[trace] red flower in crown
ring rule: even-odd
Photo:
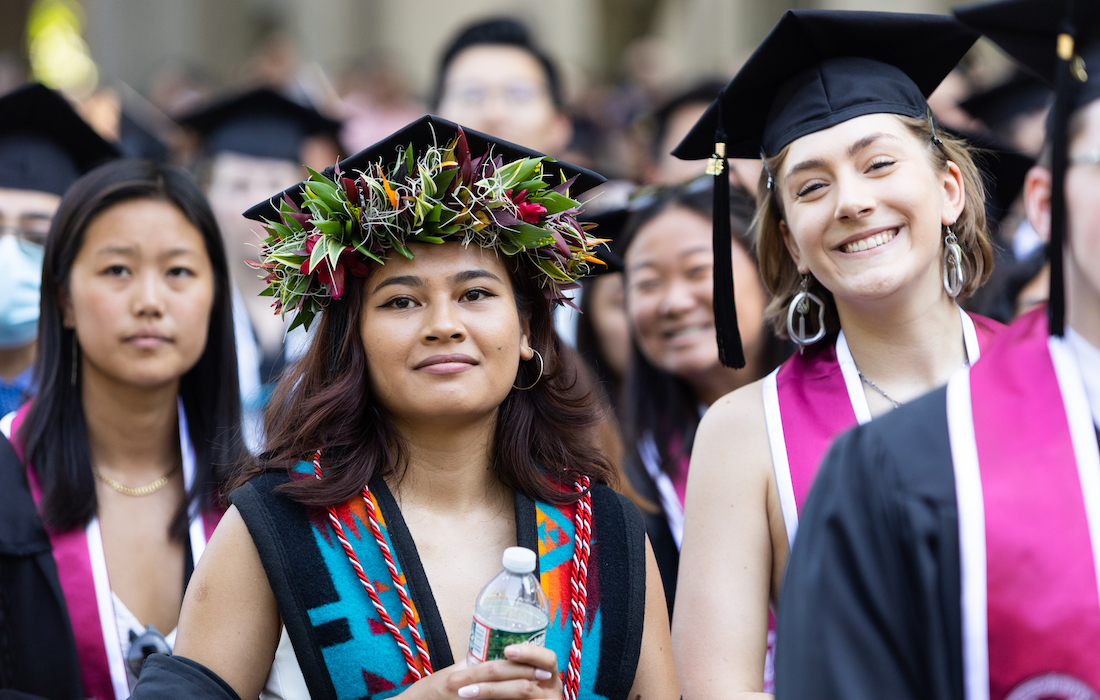
[[[512,196],[510,190],[508,194],[517,208],[518,217],[528,224],[537,224],[539,221],[539,217],[546,214],[547,210],[544,205],[527,201],[527,190],[522,190],[518,195]]]
[[[368,268],[356,255],[354,249],[350,247],[345,247],[338,259],[335,269],[331,269],[327,257],[314,270],[318,281],[327,286],[333,299],[339,299],[344,292],[346,274],[350,273],[358,278],[367,275]],[[309,256],[320,239],[320,234],[313,234],[306,239],[306,252]],[[309,257],[300,265],[300,273],[309,275]]]

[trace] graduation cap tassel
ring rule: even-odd
[[[713,288],[713,307],[720,360],[724,366],[739,369],[745,367],[746,363],[738,327],[735,303],[731,245],[730,192],[726,146],[726,136],[719,111],[714,155],[708,161],[707,174],[714,176],[713,193],[713,236],[712,240],[714,255]]]
[[[1066,238],[1066,207],[1064,189],[1064,182],[1068,159],[1068,120],[1073,108],[1076,77],[1074,61],[1081,61],[1075,56],[1073,33],[1059,34],[1057,46],[1058,58],[1056,82],[1057,87],[1051,116],[1052,174],[1051,227],[1050,242],[1048,248],[1050,260],[1050,288],[1048,310],[1049,331],[1051,335],[1060,337],[1064,335],[1065,310],[1063,257]],[[1069,8],[1072,13],[1072,3],[1068,3]]]

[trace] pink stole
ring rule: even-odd
[[[98,521],[94,520],[88,527],[59,532],[47,529],[70,622],[74,635],[85,697],[101,700],[125,700],[129,695],[125,667],[117,667],[122,661],[122,650],[117,650],[117,634],[107,639],[101,621],[101,614],[108,614],[113,624],[114,616],[113,607],[101,611],[102,598],[106,598],[105,605],[111,605],[110,589],[97,591],[88,534],[89,528],[95,528],[95,537],[98,541]],[[22,447],[14,439],[30,407],[29,403],[19,409],[11,426],[12,443],[21,461],[23,457]],[[203,547],[213,533],[220,519],[221,512],[202,514]],[[41,488],[32,466],[26,464],[30,489],[36,504],[41,500]],[[116,668],[112,669],[111,656],[116,656]],[[109,655],[107,646],[108,642],[115,647]],[[192,539],[198,534],[192,526]],[[125,687],[125,695],[119,696]]]
[[[795,354],[786,362],[765,380],[764,397],[765,409],[781,501],[790,543],[794,539],[798,514],[807,498],[818,469],[834,439],[844,431],[870,420],[862,388],[845,343],[838,337],[836,343],[823,343],[801,355]],[[973,324],[977,347],[985,349],[1005,329],[1003,325],[981,316],[966,314]],[[978,358],[978,349],[968,347],[968,360],[972,365]],[[846,363],[852,365],[847,378],[841,365]],[[789,472],[789,487],[784,484],[787,479],[785,472]]]
[[[818,469],[834,439],[846,430],[869,421],[870,415],[859,379],[842,333],[835,342],[818,344],[804,353],[794,355],[765,379],[762,386],[764,409],[777,486],[789,544],[793,546],[800,512],[813,484]],[[987,348],[1005,327],[996,321],[960,311],[964,326],[964,336],[969,363],[976,363],[981,349]],[[772,692],[775,619],[770,612],[768,646],[765,667],[765,692]]]
[[[1038,309],[1016,322],[975,368],[952,379],[948,389],[948,417],[959,511],[964,663],[967,697],[993,700],[1035,698],[1097,698],[1100,687],[1100,589],[1097,584],[1100,547],[1100,454],[1092,417],[1074,353],[1062,339],[1048,337],[1045,309]]]

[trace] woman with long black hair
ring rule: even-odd
[[[21,691],[52,697],[127,698],[146,652],[170,650],[186,583],[221,515],[217,497],[228,466],[239,460],[239,405],[226,258],[214,218],[198,186],[185,173],[146,161],[122,160],[99,167],[78,180],[63,197],[45,246],[37,359],[38,396],[0,424],[20,459],[3,473],[18,517],[5,522],[5,538],[25,537],[40,555],[6,569],[6,608],[0,625]]]
[[[671,615],[675,593],[684,514],[683,499],[692,445],[703,411],[720,396],[765,375],[785,358],[786,347],[766,326],[763,313],[768,300],[758,275],[750,235],[752,199],[738,189],[730,198],[731,229],[736,234],[730,250],[735,271],[739,320],[749,368],[739,372],[721,365],[714,335],[713,284],[714,253],[711,243],[712,195],[707,178],[683,184],[640,192],[631,203],[631,214],[615,247],[624,260],[627,316],[633,341],[625,387],[623,435],[634,456],[626,461],[626,471],[637,493],[660,507],[646,513],[646,523],[660,569]]]

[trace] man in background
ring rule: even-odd
[[[83,174],[102,162],[119,156],[117,149],[101,137],[79,117],[63,96],[39,84],[29,84],[0,97],[0,417],[16,410],[33,392],[31,376],[36,344],[41,272],[45,243],[52,219],[66,189]]]

